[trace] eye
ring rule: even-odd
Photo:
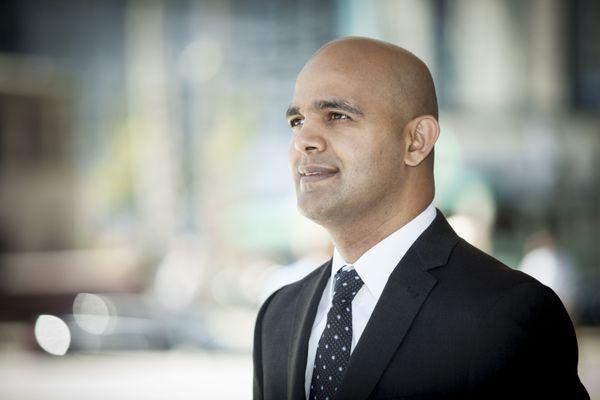
[[[329,115],[330,120],[342,120],[351,119],[348,115],[337,112],[331,112]]]
[[[303,123],[303,119],[299,117],[294,117],[296,118],[292,118],[289,122],[290,127],[294,128],[295,127],[301,126]]]

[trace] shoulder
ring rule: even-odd
[[[448,262],[446,274],[454,285],[458,285],[457,296],[462,296],[473,305],[471,315],[477,321],[480,343],[491,343],[495,346],[502,342],[512,346],[516,343],[525,344],[536,347],[544,344],[546,339],[551,337],[560,338],[559,342],[570,347],[574,345],[574,329],[569,316],[561,301],[554,291],[527,274],[509,267],[500,261],[460,239]],[[536,343],[528,342],[533,337]]]
[[[320,266],[310,273],[301,279],[286,285],[280,288],[273,293],[264,301],[259,310],[257,318],[257,323],[262,321],[265,317],[269,317],[286,314],[291,312],[295,309],[297,300],[299,299],[301,290],[306,284],[310,284],[315,282],[323,272],[323,269],[329,268],[330,262],[328,261]]]
[[[441,268],[432,271],[438,279],[438,285],[443,292],[443,297],[453,304],[459,304],[466,315],[473,318],[481,328],[487,327],[501,334],[500,324],[515,330],[514,335],[526,331],[530,333],[535,329],[563,327],[567,331],[573,331],[572,323],[562,303],[554,291],[529,275],[510,267],[488,254],[469,244],[460,238],[448,260],[447,264]]]
[[[440,269],[448,268],[442,275],[461,290],[452,291],[455,296],[461,298],[467,312],[462,315],[472,318],[473,326],[469,373],[469,381],[473,390],[484,390],[489,394],[492,387],[494,393],[502,394],[501,398],[515,398],[517,387],[526,388],[533,393],[546,386],[545,382],[554,382],[557,392],[574,394],[582,389],[577,377],[577,345],[574,327],[566,310],[554,291],[528,275],[512,268],[460,239],[446,266]],[[563,398],[577,398],[569,395]],[[441,278],[439,283],[445,283]]]
[[[511,268],[492,256],[473,246],[456,234],[439,210],[438,215],[433,222],[416,242],[414,246],[423,264],[427,269],[437,280],[436,291],[441,298],[458,300],[458,305],[465,304],[477,304],[477,308],[486,307],[480,302],[489,302],[511,287],[525,283],[540,284],[535,279],[526,274]]]
[[[465,293],[476,297],[480,300],[490,302],[490,306],[502,297],[511,298],[521,293],[535,293],[535,296],[550,297],[556,296],[551,290],[532,277],[522,272],[508,266],[499,260],[470,244],[463,239],[459,239],[445,266],[434,272],[442,281],[449,281],[449,284],[460,289]]]
[[[553,315],[561,320],[554,319],[556,323],[572,326],[563,305],[554,291],[527,274],[512,268],[459,238],[457,243],[444,266],[430,271],[437,279],[435,292],[436,304],[441,304],[450,310],[461,310],[461,315],[479,325],[486,321],[492,324],[510,320],[513,326],[548,324],[549,319],[545,316]]]
[[[493,278],[497,284],[516,284],[524,282],[537,282],[535,279],[526,274],[516,270],[510,267],[494,257],[468,243],[465,239],[459,238],[458,242],[453,251],[449,259],[449,264],[461,264],[468,273],[478,279],[488,279]]]

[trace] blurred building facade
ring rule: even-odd
[[[183,272],[180,279],[197,279],[193,300],[199,308],[215,303],[253,308],[259,300],[260,286],[241,272],[264,266],[270,268],[294,262],[294,200],[285,157],[289,134],[282,114],[292,94],[294,78],[306,59],[323,43],[341,35],[364,35],[390,41],[413,51],[431,67],[440,97],[442,136],[436,154],[437,206],[455,218],[461,233],[515,267],[525,253],[524,240],[536,230],[547,229],[569,254],[579,277],[576,308],[583,324],[600,324],[600,240],[600,56],[598,47],[600,8],[595,0],[533,0],[525,2],[502,0],[257,1],[110,0],[96,1],[5,0],[0,6],[0,285],[2,301],[0,320],[31,319],[42,313],[70,312],[72,301],[80,292],[145,293],[151,290],[171,254],[193,242],[191,254],[200,255],[195,265],[203,273]]]

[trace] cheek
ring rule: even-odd
[[[381,167],[381,161],[382,149],[376,148],[369,143],[355,143],[344,153],[343,162],[346,170],[353,186],[363,186],[370,181],[377,178],[377,174]]]
[[[360,146],[356,146],[352,153],[351,168],[350,168],[355,179],[370,182],[374,184],[382,180],[387,181],[391,179],[390,175],[395,175],[401,173],[403,163],[402,158],[403,151],[399,141],[390,141],[372,141],[368,143],[364,143]]]
[[[369,133],[360,133],[361,137],[346,144],[344,148],[344,153],[349,161],[355,167],[368,169],[379,164],[382,157],[387,158],[389,157],[388,153],[392,150],[390,147],[390,143],[383,143],[377,134]]]

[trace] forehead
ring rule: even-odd
[[[363,66],[349,65],[333,65],[329,63],[319,63],[317,64],[308,64],[301,72],[296,81],[292,104],[300,108],[307,107],[316,101],[331,99],[341,99],[360,106],[364,109],[379,107],[390,102],[390,90],[389,85],[382,84],[382,77],[380,72]]]

